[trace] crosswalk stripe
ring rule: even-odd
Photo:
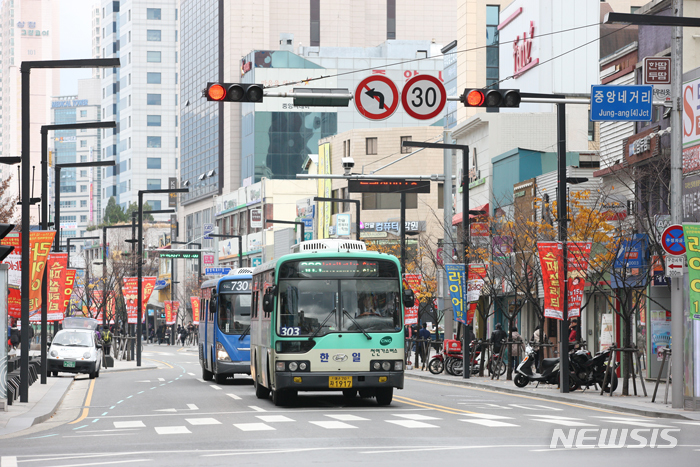
[[[517,425],[510,423],[494,420],[483,419],[479,420],[473,420],[463,419],[459,421],[461,421],[475,424],[488,427],[520,427]]]
[[[581,422],[575,419],[543,418],[533,418],[532,420],[534,421],[551,423],[554,424],[569,427],[588,427],[597,426],[597,425]]]
[[[314,424],[323,428],[330,429],[354,429],[358,428],[358,427],[345,423],[341,421],[311,421],[310,423]]]
[[[216,390],[222,390],[222,388],[216,385],[211,385],[212,388]]]
[[[185,420],[192,425],[196,426],[205,425],[217,425],[222,423],[213,418],[199,418],[191,419],[189,418]]]
[[[235,400],[241,400],[241,397],[235,394],[229,393],[227,393],[227,397],[228,396]]]
[[[292,422],[296,421],[288,417],[281,415],[260,415],[262,416],[257,416],[255,417],[265,422],[271,423],[276,422]]]
[[[141,421],[114,421],[113,424],[115,428],[140,428],[145,427],[145,424]]]
[[[241,424],[232,424],[242,431],[265,431],[276,430],[272,427],[263,423],[245,423]]]
[[[468,416],[480,419],[495,420],[508,419],[512,420],[514,418],[512,417],[508,417],[499,415],[485,414],[467,414]]]
[[[333,418],[340,421],[368,421],[369,419],[349,414],[328,414],[330,415],[325,415],[326,417]]]
[[[185,426],[170,426],[168,427],[155,427],[155,431],[160,435],[183,434],[192,434]]]
[[[266,412],[266,410],[256,406],[249,406],[249,408],[253,409],[255,411],[262,412]]]
[[[418,414],[392,414],[392,415],[403,418],[411,420],[440,420],[442,419],[434,417]]]
[[[386,420],[386,422],[398,425],[407,428],[438,428],[438,426],[418,421],[414,420]]]

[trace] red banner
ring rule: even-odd
[[[67,315],[71,312],[70,305],[70,301],[73,291],[75,280],[77,270],[68,269],[66,272],[65,286],[62,289],[62,299],[61,303],[60,312],[63,315]]]
[[[467,289],[467,297],[469,301],[469,306],[467,312],[467,324],[471,324],[473,320],[478,304],[478,301],[482,291],[487,273],[488,264],[482,263],[471,263],[469,266]]]
[[[422,280],[422,274],[404,274],[404,288],[409,288],[414,291],[415,297],[414,307],[404,307],[405,312],[404,323],[405,325],[418,324],[418,313],[420,302],[418,296],[418,292],[420,291]]]
[[[180,306],[180,302],[178,301],[173,301],[172,304],[172,322],[166,323],[169,324],[176,324],[179,310]]]
[[[103,290],[93,290],[90,295],[90,307],[87,316],[95,319],[102,322],[102,314]]]
[[[568,318],[576,317],[580,316],[580,308],[582,304],[591,247],[591,242],[569,242],[567,245],[567,257],[568,259],[567,272]]]
[[[2,262],[9,265],[8,276],[8,315],[17,318],[21,318],[21,297],[20,293],[21,279],[21,233],[11,232],[6,237],[1,240],[1,244],[7,246],[13,246],[15,250]]]
[[[544,313],[545,317],[563,320],[563,279],[560,275],[563,269],[562,244],[559,242],[537,242],[538,249],[541,267],[544,292]]]
[[[142,277],[142,322],[146,322],[145,321],[147,314],[147,304],[150,299],[153,292],[154,291],[157,278],[155,277]]]
[[[137,302],[138,282],[137,277],[123,277],[123,287],[122,291],[127,312],[128,324],[137,324],[137,315],[138,311]]]
[[[198,323],[200,319],[200,301],[199,297],[191,297],[192,313],[192,317],[193,323]]]
[[[172,301],[168,300],[164,302],[164,307],[166,323],[167,325],[174,324],[173,315],[172,305]]]
[[[63,321],[63,315],[62,306],[63,300],[63,291],[65,287],[67,272],[67,253],[50,253],[48,261],[48,298],[47,321]]]
[[[55,231],[36,231],[30,233],[30,262],[31,266],[30,273],[29,308],[30,313],[40,310],[42,302],[41,296],[41,292],[43,276],[49,253],[55,237]]]

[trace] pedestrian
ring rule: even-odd
[[[430,347],[431,333],[427,329],[427,323],[423,323],[422,327],[418,333],[418,338],[421,340],[420,345],[420,350],[419,355],[422,363],[421,366],[423,370],[427,361]]]
[[[161,345],[163,339],[164,333],[163,326],[160,326],[156,332],[156,336],[158,343],[158,345]]]
[[[187,338],[188,333],[186,328],[185,327],[181,327],[180,329],[179,338],[180,341],[182,346],[184,346]]]
[[[538,325],[535,329],[531,340],[533,341],[533,349],[535,353],[535,368],[537,372],[539,368],[540,356],[540,343],[547,343],[547,335],[542,333],[540,326]]]
[[[495,330],[493,331],[489,341],[493,344],[493,351],[494,355],[500,354],[502,349],[502,344],[507,338],[507,332],[503,331],[501,323],[497,323],[495,326]]]
[[[516,369],[520,361],[522,346],[523,348],[523,340],[521,335],[520,335],[516,326],[511,327],[511,341],[514,343],[510,345],[510,353],[512,361],[512,367]]]
[[[102,338],[104,354],[105,356],[109,356],[110,354],[111,347],[112,341],[112,334],[109,329],[105,329],[102,334]]]
[[[569,335],[568,339],[569,343],[577,343],[578,339],[577,326],[578,323],[576,318],[574,318],[570,321],[569,328]]]

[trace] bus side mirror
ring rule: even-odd
[[[272,312],[273,310],[274,295],[270,292],[264,294],[263,299],[263,311],[268,314]]]
[[[408,289],[404,289],[403,294],[403,302],[405,307],[411,307],[415,306],[415,297],[414,292],[410,289],[406,288]]]

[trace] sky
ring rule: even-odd
[[[60,7],[60,59],[77,59],[92,58],[91,51],[92,46],[91,25],[91,6],[100,2],[96,0],[62,0]],[[61,71],[61,95],[74,95],[78,93],[77,80],[91,77],[92,69],[68,69]]]

